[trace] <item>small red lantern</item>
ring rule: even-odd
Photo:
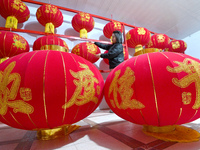
[[[150,40],[151,36],[150,31],[145,28],[139,27],[135,27],[137,28],[132,29],[129,31],[128,32],[126,35],[127,43],[128,47],[135,48],[136,50],[136,52],[143,49],[142,46],[146,45]]]
[[[151,46],[154,48],[162,49],[162,50],[168,47],[169,43],[170,43],[170,39],[167,35],[163,34],[153,34],[155,35],[151,36],[151,41],[153,45]]]
[[[90,14],[82,12],[79,12],[79,13],[75,15],[72,19],[72,25],[74,29],[78,32],[80,32],[80,37],[83,38],[87,38],[87,33],[91,31],[94,27],[95,22],[94,21],[93,17]]]
[[[22,23],[28,20],[30,16],[30,12],[27,6],[20,0],[0,0],[0,13],[2,16],[2,17],[6,19],[6,22],[5,27],[8,28],[12,28],[17,29],[17,25],[18,23]]]
[[[185,42],[182,40],[174,40],[170,42],[169,47],[169,51],[173,52],[184,53],[184,52],[187,48],[187,46],[186,42]]]
[[[44,50],[39,51],[35,51],[16,56],[9,59],[0,64],[0,71],[1,79],[0,85],[1,89],[0,92],[2,99],[0,99],[1,104],[0,109],[0,121],[10,126],[21,129],[30,130],[39,130],[37,131],[52,129],[75,123],[83,119],[94,111],[100,103],[103,95],[103,91],[104,81],[99,71],[93,64],[82,58],[73,54],[63,52]]]
[[[61,11],[55,6],[49,4],[45,4],[45,5],[40,6],[37,10],[36,16],[38,21],[41,25],[45,26],[45,32],[48,33],[54,33],[54,28],[59,27],[63,22],[63,16]]]
[[[58,36],[49,35],[48,36],[44,36],[39,38],[34,42],[33,46],[33,50],[54,50],[66,52],[69,52],[69,49],[65,41],[60,38],[56,37]]]
[[[173,132],[176,126],[174,126],[194,121],[200,117],[200,86],[199,88],[200,80],[200,60],[187,55],[168,52],[157,52],[153,53],[150,53],[137,56],[130,59],[116,67],[108,76],[106,80],[104,92],[105,98],[109,106],[116,114],[124,119],[137,124],[144,125],[144,130],[148,130],[152,132]]]
[[[124,57],[124,61],[125,60],[129,59],[129,54],[127,49],[123,48]],[[109,60],[107,58],[103,58],[104,62],[109,65]],[[104,54],[109,52],[107,51],[105,51]]]
[[[78,44],[73,48],[71,53],[75,54],[84,58],[92,63],[96,63],[94,62],[98,61],[99,58],[94,55],[101,53],[100,52],[100,50],[95,44],[87,42],[82,42],[84,43],[80,43]]]
[[[122,33],[123,32],[123,28],[120,22],[114,21],[112,21],[108,23],[104,26],[103,30],[104,36],[110,39],[111,39],[113,31],[117,30],[121,32]]]
[[[27,41],[21,36],[15,33],[7,31],[0,31],[0,58],[11,57],[15,55],[22,54],[20,53],[28,52],[29,50],[29,45]]]

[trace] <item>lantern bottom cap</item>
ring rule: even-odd
[[[175,126],[167,126],[159,127],[153,126],[148,127],[149,126],[144,126],[143,131],[145,134],[156,138],[161,140],[173,142],[178,142],[183,143],[190,142],[199,141],[200,135],[200,133],[197,131],[193,129],[183,126],[177,125],[173,125]],[[161,128],[160,129],[156,130],[156,132],[149,131],[148,129],[151,128],[152,130],[152,127],[155,129],[153,131],[157,128]],[[161,132],[157,132],[157,131],[161,130],[162,131],[161,129],[162,128],[166,131],[168,130],[168,132]]]
[[[156,48],[145,48],[147,49],[142,49],[138,51],[137,50],[134,54],[134,56],[137,56],[143,54],[155,52],[160,52],[162,51]]]
[[[39,129],[37,132],[37,139],[42,140],[50,140],[63,136],[68,135],[72,132],[78,129],[81,126],[75,125],[65,125],[51,129]]]

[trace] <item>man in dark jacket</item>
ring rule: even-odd
[[[109,61],[109,67],[111,70],[124,61],[124,57],[122,41],[122,33],[119,31],[113,31],[112,38],[112,44],[104,44],[97,42],[94,43],[94,44],[103,49],[108,50],[108,53],[102,54],[97,54],[96,57],[107,58]]]

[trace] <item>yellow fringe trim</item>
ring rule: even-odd
[[[45,28],[45,33],[53,33],[54,35],[54,25],[51,23],[46,23]]]
[[[12,28],[17,29],[18,22],[17,18],[16,18],[13,16],[8,16],[6,19],[5,27],[8,28]]]
[[[79,128],[81,126],[75,125],[66,125],[52,129],[39,129],[37,132],[37,138],[40,140],[49,140],[57,138],[63,136],[68,135]]]
[[[150,132],[146,130],[146,127],[143,128],[143,132],[147,135],[154,137],[161,140],[173,142],[190,142],[199,141],[200,135],[200,133],[193,129],[183,126],[175,125],[175,129],[173,131],[169,132]]]

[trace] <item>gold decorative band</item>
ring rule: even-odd
[[[142,49],[138,51],[135,52],[134,56],[136,56],[147,53],[157,52],[161,52],[162,51],[156,48],[145,48],[147,49]]]
[[[158,127],[159,126],[154,126],[144,125],[143,128],[143,130],[149,132],[160,133],[171,132],[175,130],[175,125],[166,126]]]
[[[64,47],[57,45],[44,45],[39,49],[42,50],[53,50],[57,51],[68,52],[68,50]]]
[[[5,58],[0,58],[0,64],[6,60],[10,58],[8,57],[3,57]]]

